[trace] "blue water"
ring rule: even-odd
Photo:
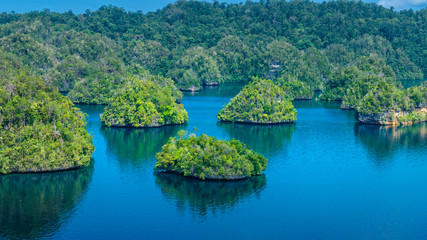
[[[150,129],[102,128],[99,117],[103,110],[102,106],[80,106],[88,115],[88,129],[94,136],[95,151],[93,166],[87,169],[52,174],[0,175],[0,238],[33,239],[389,239],[427,239],[427,124],[394,128],[363,125],[357,123],[354,111],[341,111],[338,103],[325,103],[313,101],[294,101],[299,118],[295,124],[273,126],[257,126],[217,122],[216,114],[240,89],[231,87],[207,89],[197,94],[185,94],[183,104],[188,112],[190,121],[187,125]],[[207,133],[221,139],[236,138],[251,146],[270,160],[264,175],[243,181],[231,182],[204,182],[175,175],[154,173],[155,155],[170,136],[174,136],[181,128],[191,131],[196,126],[199,133]]]

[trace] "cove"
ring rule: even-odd
[[[102,126],[99,116],[103,111],[103,106],[80,105],[81,109],[88,114],[88,130],[94,137],[95,152],[93,156],[93,166],[81,170],[53,173],[0,176],[0,238],[14,239],[249,239],[422,239],[426,237],[427,203],[427,125],[400,126],[395,128],[357,124],[355,111],[341,111],[339,103],[329,103],[313,101],[293,101],[298,113],[296,124],[261,126],[217,122],[216,114],[230,99],[238,93],[241,87],[225,85],[205,89],[197,93],[185,93],[183,103],[189,115],[189,122],[185,125],[149,129],[107,128]],[[269,162],[265,174],[242,181],[230,182],[202,182],[177,175],[154,173],[155,155],[169,138],[182,129],[192,131],[196,126],[199,134],[206,133],[221,139],[235,138],[240,140],[268,158]]]

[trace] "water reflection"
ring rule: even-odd
[[[354,132],[355,132],[357,143],[361,143],[367,150],[379,166],[387,165],[396,151],[401,148],[418,149],[424,149],[427,145],[427,123],[422,123],[409,126],[383,126],[360,124],[355,124]]]
[[[339,101],[333,101],[307,100],[295,100],[292,102],[295,107],[298,111],[298,108],[316,108],[335,109],[340,109],[341,105],[341,102]]]
[[[258,125],[244,124],[224,122],[218,122],[217,125],[225,129],[230,136],[230,137],[241,141],[250,147],[257,152],[266,155],[270,155],[273,151],[283,149],[290,141],[296,128],[296,124],[267,125]]]
[[[197,179],[190,178],[175,174],[169,173],[155,173],[156,183],[160,188],[165,197],[170,200],[176,201],[178,210],[182,212],[188,207],[193,214],[198,217],[204,218],[210,213],[214,214],[219,212],[223,212],[235,206],[244,199],[257,196],[266,188],[266,179],[265,175],[251,177],[244,180],[236,181],[201,181]]]
[[[133,129],[135,128],[121,128],[101,127],[100,131],[106,140],[108,151],[116,156],[120,161],[120,165],[128,165],[131,167],[140,166],[142,161],[153,157],[157,152],[161,151],[162,146],[166,143],[171,136],[175,136],[179,130],[185,128],[185,125],[178,125],[176,126],[168,126],[157,128]]]
[[[422,84],[423,84],[423,82],[427,81],[427,79],[423,79],[421,80],[403,80],[399,81],[401,85],[405,88],[409,88],[414,86],[418,86]]]
[[[88,168],[63,172],[36,174],[15,174],[0,176],[0,238],[17,239],[32,239],[52,236],[69,217],[70,219],[74,209],[80,201],[92,179],[93,167]]]
[[[208,97],[206,96],[213,97],[233,97],[239,93],[244,86],[244,84],[235,83],[233,84],[222,84],[218,86],[205,86],[204,88],[197,92],[184,92],[184,96],[203,96]]]

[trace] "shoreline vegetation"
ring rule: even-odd
[[[427,9],[397,12],[371,3],[344,1],[334,1],[319,3],[303,1],[264,1],[239,4],[212,3],[197,1],[178,1],[155,12],[147,13],[128,11],[111,5],[77,15],[71,12],[57,13],[46,10],[20,14],[12,12],[0,14],[0,173],[54,171],[81,167],[89,165],[94,148],[91,136],[87,133],[85,115],[75,107],[73,103],[106,105],[105,111],[100,117],[103,124],[109,127],[149,128],[188,123],[188,115],[182,103],[183,91],[196,92],[204,87],[215,86],[225,83],[248,83],[217,115],[218,121],[265,125],[285,124],[297,121],[297,112],[291,101],[312,99],[316,90],[322,90],[320,101],[342,101],[341,110],[357,110],[359,122],[382,125],[404,125],[427,121],[427,84],[405,89],[397,81],[404,79],[423,79],[427,74],[427,32],[419,31],[427,26]],[[229,149],[246,148],[235,142],[221,142],[203,135],[200,140]],[[230,175],[221,172],[221,177],[234,178],[249,176],[245,162],[245,174]],[[212,172],[196,175],[202,179],[213,177]],[[179,141],[197,141],[192,136]]]
[[[292,99],[293,100],[311,100],[313,97],[314,93],[315,92],[310,89],[310,87],[307,83],[300,81],[296,79],[290,79],[278,78],[278,79],[274,81],[278,84],[277,85],[281,87],[287,95],[288,94]]]
[[[372,86],[368,93],[361,99],[357,105],[358,120],[364,123],[383,125],[408,125],[427,121],[427,82],[419,86],[415,86],[407,89],[401,89],[384,81],[380,81],[376,85]]]
[[[358,121],[365,124],[380,125],[410,125],[427,121],[427,82],[421,85],[412,87],[407,89],[403,89],[385,81],[380,81],[369,86],[365,95],[358,99],[357,98],[354,106],[348,106],[342,101],[341,110],[356,110]]]
[[[325,88],[319,98],[324,101],[341,101],[341,110],[356,110],[358,121],[368,124],[385,125],[405,125],[427,121],[427,81],[420,85],[405,89],[400,83],[396,81],[396,75],[392,68],[386,64],[383,60],[371,54],[369,57],[362,57],[357,61],[355,65],[340,69],[335,72],[331,80],[326,83]]]
[[[163,146],[162,151],[156,154],[157,162],[155,167],[155,171],[173,172],[203,180],[207,179],[216,180],[234,180],[243,179],[252,176],[260,175],[266,169],[267,163],[267,159],[261,155],[251,150],[244,144],[237,140],[218,140],[205,134],[198,136],[195,134],[188,134],[186,131],[182,130],[178,133],[178,137],[173,137]]]
[[[148,79],[131,79],[130,83],[116,96],[110,99],[110,102],[105,109],[104,113],[100,117],[103,124],[110,127],[132,127],[136,128],[153,127],[157,127],[182,124],[188,122],[188,116],[182,104],[176,102],[176,98],[172,97],[173,92],[168,86],[162,87]]]
[[[48,10],[25,13],[2,13],[0,19],[0,42],[2,49],[21,61],[24,66],[31,66],[32,70],[61,91],[69,92],[68,97],[75,103],[106,104],[126,86],[128,75],[137,75],[143,78],[150,75],[163,76],[157,83],[172,81],[176,89],[187,91],[197,91],[204,87],[223,83],[250,82],[252,76],[275,80],[279,79],[298,80],[310,91],[306,93],[300,92],[292,98],[297,99],[310,99],[314,90],[326,90],[323,98],[331,100],[335,98],[342,99],[344,95],[340,80],[334,80],[339,73],[352,66],[363,69],[367,58],[375,58],[392,69],[395,79],[423,79],[427,74],[426,54],[427,33],[420,31],[427,23],[427,9],[397,12],[372,3],[331,1],[322,3],[290,1],[249,2],[238,4],[213,3],[197,1],[177,1],[155,12],[147,13],[127,11],[122,8],[110,5],[80,14],[52,12]],[[328,96],[327,92],[335,86],[337,90]],[[290,81],[292,85],[300,82]],[[388,71],[382,71],[386,76]]]
[[[271,81],[257,78],[253,78],[253,81],[244,87],[238,95],[231,99],[229,103],[220,110],[217,115],[218,120],[226,122],[246,123],[257,124],[274,124],[291,123],[295,121],[297,113],[292,103],[292,98],[287,94],[278,86]]]
[[[86,116],[67,98],[60,94],[57,88],[45,83],[42,78],[27,70],[16,69],[12,72],[8,72],[9,76],[5,77],[4,72],[0,71],[3,76],[0,80],[0,174],[60,171],[89,166],[94,148],[91,135],[86,130]],[[1,58],[1,67],[10,64],[7,59]]]

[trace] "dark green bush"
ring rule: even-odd
[[[245,178],[249,176],[260,175],[266,169],[267,163],[267,159],[251,150],[244,144],[237,140],[218,140],[205,134],[197,137],[194,133],[187,136],[185,131],[181,130],[178,134],[178,137],[170,138],[167,144],[163,146],[162,151],[156,154],[157,162],[154,170],[163,171],[167,171],[179,173],[185,176],[190,176],[202,179],[224,179],[229,180]]]

